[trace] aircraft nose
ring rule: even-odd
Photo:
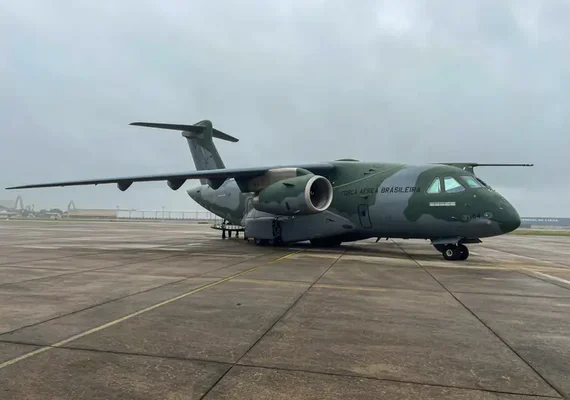
[[[513,231],[519,228],[521,224],[520,216],[516,209],[508,202],[504,201],[501,205],[504,212],[499,221],[500,228],[504,233],[508,233]]]

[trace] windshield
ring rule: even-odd
[[[479,183],[480,183],[486,188],[489,190],[494,191],[494,189],[487,184],[483,180],[478,177],[475,177]]]
[[[454,178],[450,176],[445,176],[444,181],[445,192],[450,193],[455,193],[460,192],[465,190],[465,188]]]
[[[484,186],[483,184],[474,177],[472,176],[461,176],[461,179],[471,188],[480,188]]]

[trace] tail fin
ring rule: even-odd
[[[162,123],[134,122],[129,125],[175,130],[181,131],[182,136],[186,138],[197,170],[224,169],[225,166],[213,141],[213,137],[224,140],[237,143],[238,139],[213,128],[211,121],[207,120],[203,120],[191,125],[168,124]],[[203,184],[207,183],[206,179],[201,180]]]

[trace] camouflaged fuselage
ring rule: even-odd
[[[453,166],[432,164],[424,165],[410,165],[391,163],[370,163],[354,161],[335,161],[333,170],[324,176],[329,179],[334,189],[332,202],[327,211],[313,215],[286,217],[259,212],[252,207],[253,193],[242,193],[233,178],[215,190],[205,184],[188,190],[188,194],[200,205],[232,223],[246,226],[256,220],[277,218],[290,227],[288,233],[291,242],[324,237],[337,237],[345,241],[376,237],[440,239],[459,237],[466,239],[475,239],[499,235],[512,231],[520,226],[520,218],[513,206],[498,193],[487,186],[471,187],[465,179],[477,179],[472,173]],[[446,185],[450,177],[462,186],[446,192]],[[441,178],[439,191],[427,192],[436,178]]]

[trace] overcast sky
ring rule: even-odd
[[[570,2],[551,0],[371,1],[280,0],[218,1],[23,1],[0,0],[0,149],[0,187],[40,182],[194,170],[186,141],[176,132],[127,126],[132,121],[191,123],[210,118],[217,128],[241,139],[238,143],[216,142],[227,167],[284,164],[346,158],[413,163],[448,161],[499,162],[532,162],[535,168],[480,168],[478,174],[502,193],[526,216],[570,216]],[[175,193],[163,183],[136,183],[124,193],[112,185],[6,191],[0,192],[0,199],[14,199],[20,193],[26,205],[65,208],[71,199],[78,207],[200,209],[184,192],[199,181],[189,181]]]

